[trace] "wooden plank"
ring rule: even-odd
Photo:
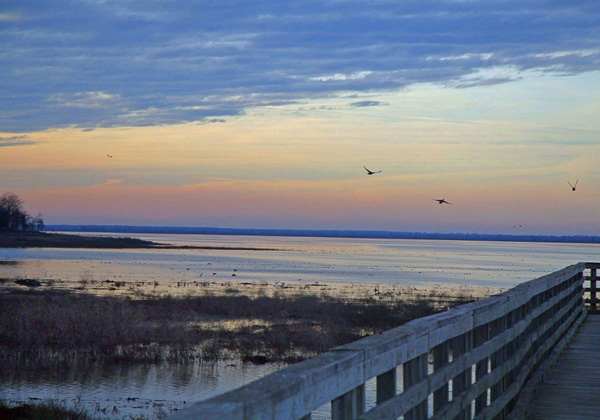
[[[585,263],[580,263],[578,264],[582,264],[585,268],[590,269],[594,268],[599,269],[600,269],[600,263],[596,262],[583,262]]]
[[[478,391],[479,393],[475,401],[475,414],[479,414],[487,406],[488,388]],[[489,358],[487,357],[476,363],[475,383],[478,383],[484,376],[488,374],[488,366]],[[476,330],[474,338],[476,347],[487,340],[489,336],[489,328],[487,325]]]
[[[600,411],[600,377],[597,372],[600,365],[598,354],[600,347],[600,315],[590,314],[571,342],[566,348],[556,364],[545,377],[543,381],[536,389],[535,395],[529,408],[528,417],[532,419],[559,420],[566,418],[576,419],[597,418]]]
[[[485,342],[428,376],[426,363],[414,369],[425,369],[419,380],[403,393],[379,405],[396,407],[389,412],[417,407],[417,418],[422,417],[423,406],[427,417],[427,396],[445,386],[450,378],[465,374],[468,368],[484,359],[520,334],[528,327],[535,314],[540,314],[556,305],[561,299],[581,287],[581,272],[587,264],[580,263],[522,284],[500,295],[458,307],[440,314],[415,320],[377,336],[369,337],[335,349],[318,357],[289,367],[238,389],[196,404],[176,414],[173,419],[203,418],[208,419],[243,419],[301,418],[327,402],[332,401],[361,386],[369,379],[389,372],[397,366],[419,357],[426,357],[430,350],[455,338],[467,334],[472,334],[473,329],[505,317],[504,322],[510,323],[510,328],[500,332],[494,337],[487,337]],[[511,312],[520,310],[526,305],[525,318],[513,324]],[[468,393],[476,392],[475,397],[480,396],[485,378],[481,384],[475,383]],[[546,300],[535,308],[531,301],[540,302],[542,294]],[[573,276],[579,276],[579,281],[572,283]],[[567,289],[561,289],[563,284],[570,285]],[[459,384],[458,390],[464,391]]]
[[[467,390],[470,384],[471,374],[471,364],[463,364],[461,372],[452,379],[453,388],[452,391],[453,403],[459,400],[465,396],[464,394]],[[470,348],[470,334],[464,334],[451,340],[452,353],[458,358],[466,353]],[[457,415],[452,418],[455,420],[466,420],[467,413],[466,408]]]
[[[331,406],[332,420],[354,420],[358,418],[358,416],[365,412],[365,388],[363,384],[332,401]]]
[[[428,354],[422,354],[404,364],[403,369],[403,389],[406,390],[418,384],[426,378],[427,372]],[[424,399],[422,399],[414,405],[415,406],[405,413],[404,418],[406,420],[427,420],[427,393]]]
[[[590,286],[590,307],[591,311],[596,312],[597,308],[597,296],[597,269],[596,267],[592,267],[591,269],[590,267],[590,280],[589,278]]]
[[[380,404],[385,401],[395,396],[397,391],[396,388],[396,368],[377,376],[376,381],[376,404]]]
[[[443,343],[433,348],[433,361],[434,373],[438,373],[441,369],[447,365],[449,361],[449,350],[448,343]],[[447,382],[440,388],[435,390],[433,394],[433,412],[435,413],[440,411],[449,403],[449,387]]]
[[[479,384],[484,388],[489,388],[503,378],[505,374],[516,367],[531,347],[536,337],[542,333],[531,336],[524,345],[518,349],[517,353],[510,359],[501,366],[482,378]],[[517,380],[504,395],[497,399],[495,404],[490,405],[481,411],[476,418],[480,419],[494,419],[504,408],[504,407],[514,396],[518,392],[529,372],[528,370],[523,370],[520,374]],[[432,419],[439,420],[444,420],[450,418],[458,414],[461,408],[466,408],[466,404],[463,406],[449,405],[448,410],[432,417]],[[551,337],[559,337],[569,327],[570,323],[576,320],[578,315],[576,312],[571,315],[567,321],[554,331]],[[539,348],[532,359],[534,361],[542,355],[544,351],[551,347],[555,342],[551,339]],[[545,323],[543,331],[551,327],[554,319],[558,319],[567,312],[569,308],[563,308],[557,315]],[[467,393],[463,401],[473,401],[478,395],[478,388],[472,387]]]
[[[573,337],[581,330],[581,326],[587,321],[587,312],[584,310],[579,310],[580,316],[567,332],[560,342],[553,347],[552,352],[543,362],[538,368],[534,374],[520,392],[513,411],[511,414],[515,419],[528,419],[530,416],[530,409],[532,400],[540,383],[548,376],[553,366],[558,360],[567,344],[572,342]],[[561,357],[561,364],[564,365],[564,361]],[[600,386],[600,381],[598,382]]]
[[[322,354],[318,357],[299,363],[253,382],[238,389],[196,404],[173,415],[172,419],[195,419],[200,418],[208,420],[237,419],[251,418],[256,419],[289,418],[300,418],[337,397],[363,384],[364,375],[361,369],[363,356],[360,352],[339,351]]]
[[[497,417],[504,409],[505,405],[517,396],[530,372],[530,369],[520,372],[516,381],[497,401],[497,403],[489,406],[479,415],[478,419],[487,420],[497,419]],[[550,340],[537,350],[535,354],[532,358],[532,364],[535,365],[544,355],[544,354],[556,344],[554,337],[560,337],[571,327],[571,323],[580,321],[584,318],[580,312],[574,312],[569,318],[569,320],[556,329],[552,335],[553,339]],[[567,341],[566,336],[564,341]]]
[[[426,397],[431,391],[439,388],[444,382],[437,382],[444,377],[449,379],[448,374],[457,375],[468,365],[474,364],[481,357],[476,354],[484,347],[495,343],[497,349],[507,343],[502,334],[510,335],[511,329],[492,339],[500,341],[488,341],[483,345],[460,357],[454,362],[447,365],[437,373],[429,376],[428,381],[414,386],[390,400],[373,408],[363,415],[361,419],[368,420],[396,418],[404,413],[417,402]],[[456,403],[450,404],[432,417],[436,419],[448,419],[458,415],[478,396],[485,390],[500,381],[506,373],[517,365],[532,345],[534,340],[550,328],[554,322],[567,313],[575,305],[579,304],[575,294],[569,304],[561,308],[535,332],[530,336],[527,342],[523,344],[508,362],[486,375],[472,386],[463,398]],[[521,321],[523,330],[529,324],[528,319]],[[490,354],[490,347],[482,354]],[[574,293],[576,289],[567,289],[570,293]],[[535,311],[530,314],[530,317],[537,315]],[[563,331],[560,327],[557,331]]]

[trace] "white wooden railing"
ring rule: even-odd
[[[548,275],[521,284],[505,292],[476,302],[458,306],[445,312],[417,319],[379,335],[368,337],[334,349],[317,357],[288,367],[238,389],[196,404],[174,415],[173,419],[237,420],[256,419],[310,419],[312,411],[330,402],[332,420],[429,419],[503,419],[523,417],[532,386],[546,366],[553,360],[586,316],[585,302],[594,310],[596,306],[596,271],[600,266],[596,263],[578,263]],[[376,377],[376,405],[365,412],[365,383]]]

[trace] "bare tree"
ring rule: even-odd
[[[40,214],[35,219],[28,215],[24,208],[23,201],[15,194],[9,193],[0,196],[0,230],[17,231],[35,230],[35,231],[43,229],[44,223]]]

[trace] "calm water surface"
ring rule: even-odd
[[[203,280],[229,281],[235,271],[235,281],[262,282],[306,281],[311,282],[378,283],[405,285],[449,284],[506,288],[579,261],[600,261],[600,245],[409,240],[298,238],[245,236],[179,235],[128,235],[159,242],[182,245],[275,248],[279,251],[200,250],[96,250],[74,249],[0,249],[0,278],[40,278],[70,281],[93,280],[153,281],[168,282]],[[174,364],[121,366],[100,365],[50,371],[3,368],[0,372],[0,399],[12,401],[26,401],[32,398],[59,400],[67,404],[78,404],[99,417],[123,418],[140,413],[154,419],[198,400],[236,387],[278,369],[281,365],[252,366],[239,363],[224,362],[213,364]],[[374,399],[374,386],[367,385],[368,405]]]
[[[0,249],[0,261],[21,261],[18,265],[0,264],[0,277],[38,277],[71,281],[115,279],[152,281],[209,280],[231,280],[233,270],[237,270],[235,280],[260,282],[303,281],[407,284],[465,284],[473,286],[510,287],[521,282],[576,262],[600,259],[600,245],[494,242],[359,239],[299,238],[244,236],[166,235],[134,235],[139,238],[180,245],[278,248],[278,251],[198,250],[97,250],[75,249]]]

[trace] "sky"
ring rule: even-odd
[[[221,1],[119,0],[49,1],[5,0],[0,3],[0,191],[20,194],[31,213],[42,212],[47,223],[358,229],[446,232],[600,234],[600,3],[596,1],[504,0],[421,0]],[[363,166],[384,171],[371,177],[364,174]],[[453,205],[437,206],[432,199],[445,197]],[[581,179],[576,192],[571,191],[567,182]]]

